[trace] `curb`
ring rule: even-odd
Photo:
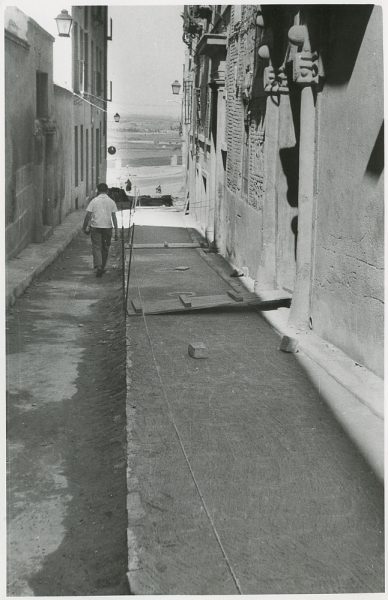
[[[57,229],[49,239],[39,246],[47,249],[47,257],[42,260],[32,268],[31,272],[22,276],[20,281],[13,285],[12,289],[8,289],[8,284],[6,284],[6,309],[14,305],[17,298],[21,296],[24,292],[31,284],[35,277],[44,271],[65,249],[78,234],[82,229],[82,223],[80,220],[67,234],[63,232],[64,237],[61,241],[55,242],[55,236],[62,233]],[[64,226],[66,229],[70,229],[70,224],[65,222],[58,227]],[[79,213],[72,213],[72,216]],[[23,250],[28,250],[28,247]]]

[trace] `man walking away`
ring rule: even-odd
[[[91,237],[93,257],[93,264],[96,271],[96,277],[101,277],[105,270],[112,236],[112,220],[115,231],[115,240],[118,240],[118,228],[116,215],[117,207],[115,203],[107,194],[109,189],[106,183],[99,183],[97,186],[97,196],[91,200],[86,209],[86,214],[83,225],[83,231],[87,234],[91,233]]]

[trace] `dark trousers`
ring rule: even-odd
[[[111,243],[112,233],[112,228],[91,228],[91,237],[93,257],[93,264],[94,268],[100,268],[104,269],[106,265],[108,257],[109,249]]]

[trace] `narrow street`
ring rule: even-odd
[[[6,351],[6,589],[9,597],[166,595],[383,594],[386,586],[384,505],[385,429],[384,377],[385,305],[383,9],[379,4],[350,4],[334,4],[117,5],[106,3],[60,7],[55,3],[4,7],[4,175]]]
[[[180,313],[135,315],[131,308],[131,299],[146,302],[172,302],[180,293],[190,297],[224,294],[232,287],[245,293],[241,282],[229,279],[231,268],[219,255],[186,245],[199,237],[181,210],[137,209],[127,320],[122,317],[120,243],[113,244],[108,272],[98,280],[91,268],[90,240],[80,233],[61,255],[10,308],[7,322],[8,554],[8,594],[12,596],[89,595],[335,593],[382,592],[384,584],[383,486],[324,401],[328,387],[338,399],[346,392],[323,370],[315,366],[319,387],[293,355],[279,352],[279,338],[256,307],[239,306]],[[208,358],[199,361],[188,355],[188,343],[203,342],[208,349]],[[169,248],[165,241],[183,246]]]
[[[96,279],[91,267],[90,240],[80,233],[65,251],[31,286],[8,312],[7,329],[7,428],[8,576],[8,595],[16,596],[118,595],[127,593],[125,415],[125,336],[122,313],[119,245],[114,246],[108,271],[102,279]]]

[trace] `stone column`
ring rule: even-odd
[[[296,277],[289,322],[300,330],[307,327],[310,314],[313,241],[313,209],[314,199],[313,195],[314,183],[315,139],[315,106],[313,92],[311,85],[306,85],[301,89],[300,129],[299,174],[298,207],[298,236],[296,266]]]
[[[296,262],[296,277],[289,321],[290,325],[300,330],[307,329],[310,315],[313,259],[313,226],[314,204],[314,175],[315,153],[315,125],[316,113],[313,87],[319,82],[318,54],[311,51],[308,28],[304,25],[294,25],[289,31],[288,36],[291,43],[298,47],[293,60],[293,77],[296,84],[301,85],[299,173],[298,208],[298,238]]]
[[[225,121],[223,98],[225,79],[218,77],[211,82],[212,93],[212,109],[211,142],[210,167],[209,171],[210,175],[209,188],[209,202],[208,223],[206,231],[206,236],[211,246],[217,246],[217,238],[219,238],[220,214],[221,204],[219,192],[219,188],[220,184],[219,177],[222,172],[221,137],[223,140],[223,129]],[[219,75],[219,70],[216,74]]]
[[[222,151],[226,152],[225,139],[226,105],[225,100],[225,89],[224,85],[220,84],[217,89],[217,133],[216,156],[216,176],[215,199],[215,214],[214,223],[215,231],[214,236],[215,244],[220,254],[225,255],[226,251],[226,244],[224,206],[225,174]]]

